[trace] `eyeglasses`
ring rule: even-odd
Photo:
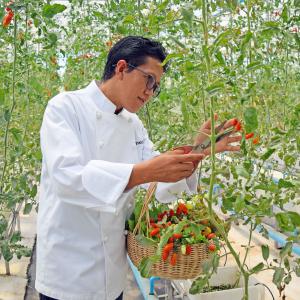
[[[153,97],[157,97],[159,95],[160,91],[160,85],[156,83],[156,80],[154,76],[150,74],[149,74],[138,67],[135,66],[131,64],[127,63],[128,66],[139,71],[143,73],[147,79],[146,86],[148,90],[153,90]]]

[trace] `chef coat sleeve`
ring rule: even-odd
[[[165,203],[173,201],[179,198],[182,193],[184,192],[190,195],[196,193],[197,189],[198,172],[194,172],[189,178],[181,180],[175,183],[164,183],[160,182],[157,187],[156,194],[156,199],[161,202]],[[147,130],[145,129],[143,125],[140,125],[139,131],[138,135],[143,142],[141,144],[142,146],[140,158],[141,160],[145,160],[150,159],[160,154],[160,152],[154,150],[154,146],[148,136]],[[142,186],[147,189],[150,184],[146,184]]]
[[[100,160],[91,160],[87,161],[79,138],[80,130],[75,111],[70,99],[66,101],[49,102],[45,112],[41,129],[41,147],[43,155],[43,163],[48,173],[55,192],[61,200],[87,208],[93,208],[101,211],[114,212],[119,208],[120,202],[125,197],[120,197],[124,192],[129,180],[133,166],[132,164],[116,163]]]

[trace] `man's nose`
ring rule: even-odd
[[[147,97],[148,99],[145,99],[148,100],[149,98],[153,96],[154,93],[152,88],[150,91],[147,87],[144,92],[144,93]]]

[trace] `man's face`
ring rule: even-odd
[[[134,113],[140,110],[150,99],[153,95],[153,89],[149,89],[149,85],[151,88],[151,80],[155,79],[155,84],[159,85],[161,78],[163,74],[163,68],[160,61],[151,57],[148,57],[145,64],[141,65],[140,64],[137,68],[133,68],[130,72],[127,72],[129,66],[127,65],[123,74],[123,79],[121,83],[122,93],[121,100],[121,104],[124,108],[130,112]],[[153,79],[149,78],[149,75],[153,77]]]

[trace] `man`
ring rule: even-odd
[[[41,147],[43,155],[38,221],[37,246],[37,265],[36,288],[41,294],[41,299],[84,300],[122,299],[122,292],[125,288],[127,268],[124,229],[125,219],[132,211],[135,186],[155,181],[160,182],[155,196],[161,201],[170,201],[176,198],[173,194],[185,191],[191,194],[196,188],[195,165],[207,154],[185,154],[180,150],[171,151],[161,155],[153,150],[153,146],[144,127],[135,113],[149,101],[151,97],[159,91],[159,83],[164,71],[161,62],[167,57],[164,48],[158,43],[142,37],[131,36],[121,40],[110,50],[101,83],[94,81],[87,87],[81,90],[59,94],[48,103],[41,128]],[[228,143],[239,141],[238,137],[228,137],[217,144],[217,151],[238,150],[240,146],[232,146]],[[210,127],[210,122],[206,122],[201,128],[206,132]],[[197,138],[197,142],[201,142],[206,136],[201,134]]]

